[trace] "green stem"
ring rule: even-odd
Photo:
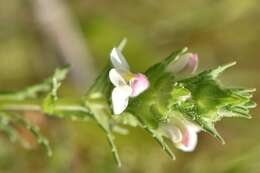
[[[42,106],[42,102],[44,102],[40,99],[36,99],[20,100],[11,100],[7,99],[9,100],[0,100],[0,110],[3,111],[33,111],[40,112],[44,113]],[[85,113],[90,115],[91,114],[87,108],[82,104],[82,100],[78,99],[63,99],[61,98],[55,102],[54,111],[71,112],[80,112]]]

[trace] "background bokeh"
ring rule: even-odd
[[[3,0],[0,3],[0,90],[7,90],[19,89],[42,80],[52,73],[55,68],[67,63],[72,64],[72,70],[69,78],[62,89],[62,95],[69,97],[76,97],[83,93],[107,62],[111,48],[119,43],[123,37],[127,37],[129,42],[124,52],[134,71],[143,71],[149,66],[158,61],[175,49],[188,46],[190,50],[199,54],[201,70],[232,61],[237,61],[238,65],[226,72],[221,79],[228,86],[254,87],[258,89],[260,85],[259,75],[260,71],[259,51],[260,47],[260,9],[258,0],[186,0],[182,1],[172,0],[134,0],[128,1],[110,0]],[[11,143],[2,134],[0,140],[0,172],[9,173],[13,172],[26,173],[108,173],[112,172],[125,173],[209,173],[260,173],[260,116],[260,108],[255,108],[252,113],[253,120],[239,119],[224,119],[217,127],[228,144],[222,145],[205,133],[200,133],[198,146],[194,153],[185,153],[175,150],[177,161],[171,161],[154,140],[141,129],[130,129],[130,134],[126,136],[117,135],[116,139],[124,166],[119,169],[114,162],[104,135],[94,122],[85,123],[46,117],[40,114],[24,113],[34,122],[40,125],[43,131],[48,137],[54,150],[54,157],[48,158],[40,147],[35,144],[30,135],[21,130],[22,135],[27,139],[28,143],[23,145]],[[254,100],[259,103],[260,95],[257,90]]]

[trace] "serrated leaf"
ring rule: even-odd
[[[10,125],[10,121],[11,121],[9,117],[3,116],[1,113],[0,116],[0,131],[2,131],[8,138],[11,142],[16,142],[18,138],[18,135],[16,129]]]
[[[121,167],[121,161],[118,152],[117,148],[114,142],[114,138],[111,127],[109,117],[111,114],[110,108],[105,98],[102,94],[92,93],[96,96],[92,96],[91,93],[87,93],[89,94],[89,99],[85,98],[85,104],[91,111],[93,115],[92,117],[103,131],[106,133],[106,137],[108,142],[110,145],[112,154],[113,154],[114,159],[119,167]],[[99,90],[95,90],[96,92]]]
[[[92,86],[88,90],[85,95],[86,98],[89,98],[90,95],[95,97],[94,93],[100,94],[98,93],[100,93],[108,98],[110,97],[110,93],[112,86],[112,84],[109,79],[109,71],[110,71],[112,67],[111,64],[108,64],[103,70],[100,74],[96,79]]]
[[[163,135],[159,132],[155,130],[152,128],[151,128],[144,126],[143,128],[158,142],[162,148],[168,155],[172,160],[175,160],[176,158],[170,147],[168,145],[164,140]]]
[[[169,111],[168,107],[171,97],[171,91],[174,84],[173,83],[173,78],[170,74],[165,72],[161,78],[157,79],[157,81],[150,85],[149,89],[142,94],[136,98],[130,100],[127,110],[129,112],[133,115],[142,120],[146,126],[150,127],[155,129],[159,127],[160,120],[161,121],[167,119],[167,112]]]
[[[57,69],[51,79],[48,79],[52,82],[50,84],[51,88],[50,92],[45,98],[43,101],[42,108],[44,112],[49,114],[53,114],[55,110],[55,103],[58,99],[58,95],[57,93],[59,88],[60,88],[62,80],[64,80],[68,72],[68,70],[69,66],[67,66],[61,69]]]
[[[62,68],[56,69],[56,70],[53,76],[48,78],[41,83],[28,87],[20,91],[14,92],[5,92],[0,93],[0,100],[22,100],[30,98],[36,98],[36,96],[40,93],[42,93],[50,91],[52,88],[53,79],[55,78],[58,81],[62,81],[66,76],[68,72],[69,68],[69,66],[67,65]]]
[[[156,64],[150,67],[145,73],[145,74],[148,78],[151,84],[160,78],[162,74],[163,75],[166,70],[167,67],[171,62],[176,61],[177,61],[181,54],[184,54],[187,50],[187,48],[184,48],[173,52],[166,58],[163,61]]]
[[[179,50],[172,53],[166,58],[161,62],[154,65],[148,69],[145,73],[149,80],[150,84],[149,89],[135,99],[131,99],[128,107],[128,111],[135,116],[142,115],[137,119],[141,119],[144,123],[147,126],[155,129],[159,127],[159,122],[167,119],[169,108],[169,103],[171,98],[171,92],[174,85],[174,76],[170,73],[166,71],[167,66],[172,62],[177,60],[181,55],[188,50],[185,48]]]
[[[109,98],[112,85],[110,81],[108,76],[109,74],[109,70],[111,69],[111,65],[107,65],[102,72],[97,78],[95,82],[87,92],[83,98],[85,105],[91,112],[93,116],[92,117],[103,131],[106,133],[106,137],[108,142],[110,145],[112,154],[113,154],[114,159],[119,167],[121,166],[121,162],[116,145],[115,144],[110,122],[111,110],[107,99],[105,98]]]
[[[223,143],[224,141],[214,127],[214,123],[220,120],[224,117],[239,117],[250,118],[249,109],[254,107],[255,105],[250,99],[254,90],[238,89],[226,89],[222,87],[216,79],[224,70],[236,64],[232,63],[219,67],[215,69],[205,71],[194,77],[183,80],[178,82],[190,91],[193,99],[179,105],[175,105],[184,115],[188,115],[191,119],[199,125],[206,131],[215,137]],[[186,106],[190,104],[190,107]]]
[[[40,132],[39,127],[38,127],[34,125],[28,121],[23,117],[22,116],[15,113],[7,112],[1,112],[4,116],[10,120],[7,120],[13,123],[21,126],[25,128],[31,132],[36,139],[38,144],[40,144],[45,150],[48,156],[52,156],[52,150],[49,143],[48,139],[43,136]],[[12,133],[14,133],[13,129],[12,127]]]

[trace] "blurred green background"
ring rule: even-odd
[[[110,51],[112,47],[118,44],[123,37],[127,37],[129,42],[124,52],[132,67],[133,71],[143,71],[149,66],[163,58],[173,50],[187,46],[194,52],[199,54],[200,66],[199,71],[232,61],[237,61],[238,65],[226,72],[221,79],[228,86],[252,87],[259,88],[260,84],[259,76],[260,70],[259,52],[260,48],[260,9],[258,0],[186,0],[182,1],[172,0],[133,0],[129,1],[107,0],[2,0],[0,4],[0,90],[7,90],[19,89],[42,80],[52,73],[55,68],[67,63],[73,64],[71,74],[62,89],[62,95],[69,97],[75,97],[84,93],[93,79],[108,61]],[[13,172],[26,173],[108,173],[112,172],[125,173],[223,173],[260,173],[260,120],[259,107],[252,111],[253,120],[239,119],[224,119],[217,127],[226,140],[227,144],[222,145],[205,133],[200,133],[198,146],[194,153],[185,153],[175,150],[177,161],[171,161],[154,140],[141,129],[130,129],[130,134],[126,136],[117,135],[116,139],[123,162],[123,168],[118,168],[114,162],[104,135],[94,122],[85,123],[51,118],[38,114],[24,113],[30,120],[41,126],[43,131],[48,137],[54,150],[54,157],[48,158],[28,133],[21,130],[21,134],[27,139],[28,144],[21,145],[10,143],[2,134],[0,140],[0,172],[9,173]],[[260,95],[257,91],[254,100],[258,103]]]

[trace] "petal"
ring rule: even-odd
[[[191,74],[195,73],[198,67],[198,55],[193,53],[187,53],[183,55],[173,64],[172,68],[175,73]]]
[[[126,85],[122,86],[119,86],[115,88],[114,89],[112,93],[112,101],[113,111],[115,115],[121,114],[126,108],[128,104],[129,96],[131,95],[132,91],[131,87],[130,87]]]
[[[129,71],[129,66],[125,58],[121,52],[118,48],[113,48],[110,54],[110,58],[112,63],[115,68],[123,71]]]
[[[196,147],[198,139],[198,135],[197,134],[199,131],[199,129],[195,126],[191,124],[185,124],[185,126],[182,130],[182,138],[181,142],[179,142],[175,144],[177,148],[181,150],[186,152],[190,152],[194,151],[194,150]]]
[[[143,92],[148,89],[149,85],[149,81],[145,75],[141,74],[136,74],[132,80],[130,80],[130,85],[132,89],[132,92],[131,97],[135,97],[139,95]]]
[[[126,85],[126,82],[119,72],[115,69],[114,68],[110,70],[109,73],[109,78],[111,82],[112,82],[114,86],[119,86]]]

